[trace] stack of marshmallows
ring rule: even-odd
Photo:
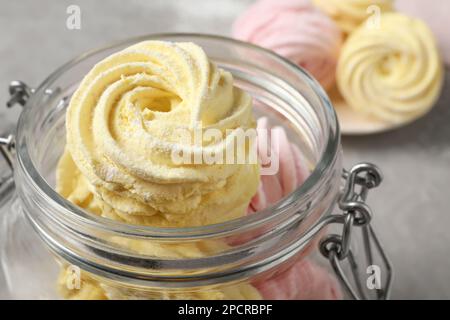
[[[335,105],[344,105],[353,113],[380,121],[388,125],[396,126],[410,122],[425,114],[433,107],[441,92],[444,72],[441,56],[434,36],[430,29],[423,21],[395,11],[393,0],[259,0],[239,17],[234,25],[233,33],[236,38],[271,49],[309,71],[328,92]]]

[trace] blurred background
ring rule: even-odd
[[[369,202],[373,209],[375,217],[374,223],[395,268],[393,299],[450,299],[450,179],[450,93],[449,72],[446,76],[446,86],[438,103],[430,113],[418,121],[395,131],[367,136],[343,138],[345,165],[348,167],[358,162],[367,161],[377,164],[384,172],[385,180],[381,187],[372,193]],[[8,98],[8,85],[11,80],[21,79],[31,86],[36,86],[61,64],[83,52],[127,37],[151,33],[170,32],[195,32],[230,35],[232,22],[253,0],[216,0],[212,1],[190,0],[132,0],[126,1],[112,0],[106,1],[26,0],[12,1],[0,0],[0,134],[12,128],[20,112],[19,105],[7,111],[5,104]],[[81,29],[70,30],[66,27],[67,9],[71,5],[78,5],[81,10]]]

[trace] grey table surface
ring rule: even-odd
[[[424,118],[410,125],[395,131],[365,137],[343,137],[343,143],[346,166],[362,161],[369,161],[377,164],[384,171],[385,181],[369,200],[376,216],[375,223],[395,267],[395,278],[392,298],[404,299],[450,299],[450,137],[450,79],[447,73],[447,85],[436,107]],[[33,86],[38,85],[48,74],[66,61],[84,51],[127,37],[158,32],[204,32],[228,35],[233,20],[252,0],[217,0],[213,1],[187,0],[180,1],[158,0],[103,1],[49,0],[34,1],[30,0],[9,1],[0,0],[0,106],[5,104],[8,97],[7,88],[10,80],[21,79]],[[67,7],[74,4],[81,8],[81,30],[70,30],[66,27]],[[0,132],[15,123],[21,108],[9,109],[0,107]]]

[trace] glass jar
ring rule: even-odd
[[[206,299],[227,298],[306,299],[387,297],[391,280],[390,265],[370,225],[370,210],[364,202],[369,189],[378,185],[382,177],[376,167],[368,164],[358,165],[348,172],[342,169],[339,127],[333,108],[324,91],[305,71],[273,53],[253,45],[222,37],[191,34],[160,34],[130,39],[80,56],[55,71],[35,90],[17,81],[11,84],[12,103],[18,102],[24,105],[14,138],[1,138],[1,149],[15,176],[2,178],[0,216],[1,220],[0,259],[9,298],[45,299],[63,296],[75,298],[160,298],[169,299],[192,298]],[[212,61],[233,74],[237,85],[253,95],[256,116],[264,115],[287,130],[289,138],[299,146],[310,169],[309,178],[293,192],[274,205],[255,214],[219,224],[187,228],[158,228],[126,224],[94,215],[76,206],[62,197],[54,190],[56,165],[65,147],[65,113],[70,97],[83,77],[96,62],[134,43],[150,39],[193,42],[201,46]],[[377,278],[373,292],[365,287],[367,274],[356,268],[361,262],[373,267],[377,258],[383,268],[382,281]],[[208,254],[196,255],[194,251],[208,246]],[[327,271],[331,265],[336,273],[336,277]],[[175,251],[185,251],[174,255],[168,253]],[[345,265],[348,258],[351,266]]]

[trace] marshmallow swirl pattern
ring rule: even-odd
[[[429,28],[421,21],[396,13],[388,13],[381,15],[380,28],[369,28],[362,26],[351,34],[343,47],[337,71],[337,81],[339,89],[346,101],[352,109],[370,115],[387,122],[397,124],[405,123],[413,120],[424,114],[433,106],[441,91],[443,79],[443,67],[435,40]]]
[[[345,33],[350,33],[358,27],[367,19],[372,15],[375,19],[377,14],[389,12],[393,10],[393,0],[313,0],[314,4],[334,20]]]
[[[231,164],[207,164],[201,158],[206,149],[213,154],[223,152],[233,143],[233,132],[254,127],[251,96],[233,86],[232,75],[211,63],[203,50],[195,44],[146,41],[132,46],[108,57],[99,63],[88,73],[71,99],[66,118],[67,138],[66,154],[61,158],[57,175],[59,192],[67,198],[79,199],[78,204],[108,217],[132,223],[159,226],[187,226],[202,225],[224,221],[244,215],[249,201],[257,189],[259,178],[259,168],[257,163]],[[200,141],[201,146],[191,141],[196,129],[203,133],[209,128],[223,133],[223,138],[218,141],[214,139]],[[174,162],[174,154],[191,155],[190,159],[200,156],[200,164]]]
[[[261,0],[250,7],[234,24],[233,33],[236,38],[253,43],[272,50],[308,70],[324,87],[328,88],[334,84],[337,61],[342,42],[342,35],[336,24],[328,17],[317,9],[308,0]]]

